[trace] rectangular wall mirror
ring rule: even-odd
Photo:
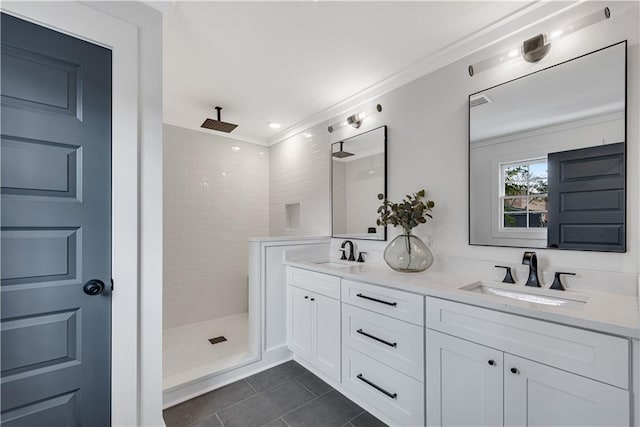
[[[386,160],[387,126],[382,126],[336,143],[331,145],[332,236],[338,238],[376,240],[386,240],[386,227],[376,225],[377,209],[380,205],[379,194],[386,195],[387,187]]]
[[[471,95],[469,99],[469,244],[481,245],[626,252],[625,220],[626,202],[626,61],[627,45],[625,41]]]

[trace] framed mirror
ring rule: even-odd
[[[338,238],[376,240],[386,240],[386,226],[376,226],[377,210],[381,203],[378,194],[386,195],[387,189],[387,164],[386,160],[387,126],[382,126],[333,144],[331,148],[331,189],[332,211],[332,236]]]
[[[479,92],[469,96],[469,244],[474,245],[504,246],[626,252],[626,62],[627,42],[625,41]]]

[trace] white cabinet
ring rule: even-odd
[[[288,286],[288,302],[287,307],[289,313],[287,317],[288,321],[287,329],[288,333],[288,345],[291,351],[299,355],[304,358],[309,359],[311,355],[311,304],[308,291],[292,286]]]
[[[427,426],[503,426],[503,353],[497,350],[447,335],[426,329],[426,364]]]
[[[342,279],[342,385],[357,397],[357,402],[373,411],[376,416],[393,425],[414,426],[424,426],[424,296],[404,291]]]
[[[317,367],[336,382],[340,382],[340,301],[317,294],[311,294],[311,357],[310,361]]]
[[[424,296],[386,287],[343,279],[342,282],[342,302],[387,316],[415,324],[420,326],[424,326]]]
[[[342,385],[355,396],[375,411],[374,414],[392,425],[407,426],[424,426],[424,383],[394,369],[366,355],[347,346],[343,346]]]
[[[306,272],[301,275],[296,270],[295,279],[296,287],[290,283],[287,287],[287,339],[289,350],[315,367],[328,377],[340,383],[341,362],[340,317],[340,301],[317,292],[319,288],[324,294],[339,295],[339,282],[333,282],[337,287],[335,291],[331,290],[331,283],[335,277],[311,272]],[[299,287],[308,283],[308,288]],[[304,281],[298,280],[304,277]]]
[[[630,426],[629,392],[624,390],[512,355],[505,353],[504,390],[504,406],[505,426]]]
[[[249,287],[248,291],[249,315],[249,351],[265,360],[275,362],[283,358],[288,357],[286,327],[286,311],[282,308],[286,304],[287,276],[287,268],[285,264],[285,255],[294,253],[311,258],[323,256],[328,251],[330,238],[326,237],[311,238],[305,237],[292,237],[284,239],[279,237],[250,238],[249,245]]]
[[[532,360],[625,389],[629,389],[629,340],[624,338],[501,312],[432,297],[427,297],[426,302],[427,327],[461,338],[475,342]]]
[[[587,331],[427,297],[427,327],[439,330],[448,334],[426,329],[426,386],[427,425],[433,426],[476,425],[535,426],[630,426],[630,393],[627,389],[603,383],[601,378],[616,383],[629,384],[620,372],[628,372],[628,365],[618,366],[620,360],[627,361],[628,351],[623,339]],[[543,359],[544,363],[533,361],[536,357]]]
[[[342,304],[342,343],[359,351],[420,381],[424,381],[424,336],[423,327],[398,320],[383,315],[346,304]]]

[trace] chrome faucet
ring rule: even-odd
[[[535,287],[541,287],[538,276],[537,267],[537,257],[535,252],[531,251],[526,251],[528,252],[524,252],[522,263],[524,265],[529,265],[529,275],[527,281],[525,285]]]
[[[349,253],[348,260],[351,261],[355,261],[354,246],[353,242],[349,240],[345,240],[342,244],[341,247],[342,255],[341,259],[343,260],[347,260],[345,245],[349,244]]]

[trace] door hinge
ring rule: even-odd
[[[112,277],[111,279],[111,289],[112,293],[114,289],[114,281]]]

